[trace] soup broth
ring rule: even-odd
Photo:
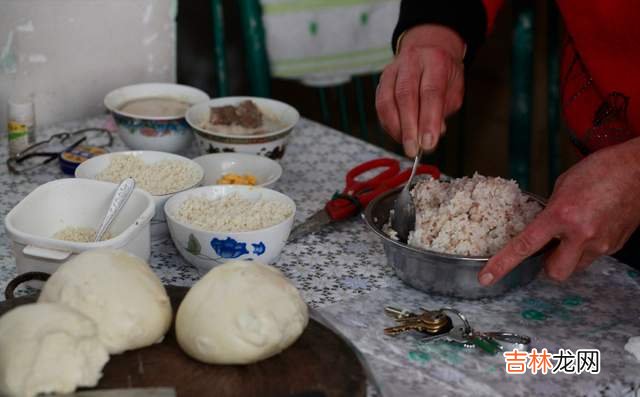
[[[192,104],[172,98],[151,97],[153,98],[143,98],[137,99],[127,102],[118,109],[122,112],[137,116],[146,117],[183,117],[188,109]]]

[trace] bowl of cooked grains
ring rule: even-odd
[[[236,185],[218,185],[195,188],[175,195],[166,202],[165,211],[171,236],[176,247],[182,256],[204,273],[217,265],[233,259],[256,260],[266,263],[274,263],[278,258],[292,228],[296,207],[292,199],[281,193],[266,188]]]
[[[11,251],[16,260],[17,274],[33,271],[52,273],[65,261],[84,251],[102,248],[121,249],[147,260],[150,254],[150,222],[155,210],[155,204],[151,195],[140,189],[135,189],[101,241],[95,242],[95,233],[108,210],[117,185],[112,183],[86,179],[72,179],[66,178],[49,182],[39,186],[18,203],[4,219],[5,229],[11,244]]]
[[[128,177],[132,177],[136,182],[136,187],[141,189],[151,194],[156,204],[156,211],[151,223],[151,240],[160,240],[169,236],[163,208],[167,200],[175,194],[197,186],[202,182],[204,172],[201,166],[190,159],[170,153],[150,151],[126,151],[106,154],[95,157],[82,163],[75,171],[76,178],[85,178],[117,183]]]
[[[410,286],[428,293],[468,299],[478,299],[498,296],[512,289],[524,286],[533,280],[542,268],[544,256],[550,245],[525,260],[505,277],[489,287],[481,286],[477,278],[479,272],[495,254],[524,229],[544,207],[544,199],[520,190],[516,182],[497,177],[476,176],[444,180],[427,177],[420,178],[412,188],[411,193],[416,210],[414,227],[406,241],[400,239],[390,223],[395,201],[400,193],[400,187],[380,195],[370,202],[363,214],[366,223],[381,241],[389,264],[400,278]]]

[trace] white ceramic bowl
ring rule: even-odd
[[[75,174],[76,178],[95,179],[97,175],[109,166],[111,159],[114,155],[121,155],[125,154],[139,156],[145,163],[150,164],[163,160],[174,160],[185,161],[191,164],[198,174],[197,183],[180,191],[188,190],[200,184],[204,175],[204,171],[200,165],[189,159],[178,155],[169,153],[152,151],[124,151],[120,152],[110,153],[94,157],[80,164],[76,169]],[[151,238],[155,241],[164,239],[168,237],[168,229],[163,209],[164,205],[169,198],[178,192],[161,195],[152,195],[156,205],[156,209],[155,214],[151,222]]]
[[[120,110],[125,103],[138,99],[149,98],[170,98],[191,104],[195,104],[209,100],[209,96],[204,92],[195,88],[178,84],[164,83],[148,83],[125,86],[117,89],[107,94],[104,100],[105,107],[111,112],[120,131],[119,135],[129,148],[141,150],[152,150],[168,152],[179,152],[188,148],[192,141],[193,131],[186,122],[184,116],[178,117],[173,116],[157,117],[150,117],[126,113]]]
[[[300,116],[297,110],[288,104],[275,100],[257,97],[222,97],[192,106],[187,112],[186,117],[187,122],[194,130],[201,153],[239,152],[259,155],[278,160],[284,155],[292,130],[299,120]],[[252,100],[263,113],[270,115],[281,122],[283,128],[264,134],[245,136],[228,134],[213,130],[205,129],[204,124],[210,119],[210,108],[229,105],[236,105],[245,100]]]
[[[275,161],[265,157],[250,154],[238,153],[219,153],[204,155],[193,159],[193,161],[201,165],[204,171],[204,177],[201,185],[215,185],[222,176],[229,173],[244,175],[249,174],[256,177],[256,186],[267,187],[273,184],[279,179],[282,174],[282,167]]]
[[[166,202],[165,211],[171,236],[175,245],[182,256],[203,274],[215,266],[232,259],[251,260],[259,260],[265,263],[274,263],[278,258],[285,244],[291,230],[295,214],[295,203],[288,196],[270,189],[258,187],[231,185],[218,185],[214,186],[201,187],[177,194]],[[210,199],[216,199],[236,192],[240,197],[251,200],[265,199],[270,200],[276,200],[290,205],[293,209],[291,216],[279,223],[270,227],[253,231],[239,232],[213,232],[200,229],[177,220],[175,215],[185,200],[191,197],[204,197]]]
[[[55,233],[67,227],[89,227],[97,230],[108,209],[117,185],[112,183],[93,180],[68,178],[52,181],[40,186],[30,193],[11,210],[4,220],[5,227],[12,246],[12,251],[15,258],[18,274],[31,271],[38,271],[52,273],[66,260],[84,251],[100,248],[123,249],[148,261],[150,253],[150,222],[155,210],[155,204],[151,195],[139,189],[135,190],[110,228],[109,232],[113,237],[104,241],[87,243],[64,241],[51,238]]]

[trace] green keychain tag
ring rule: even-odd
[[[474,336],[471,342],[477,347],[490,354],[494,355],[501,351],[501,345],[497,342],[489,338],[484,337]]]

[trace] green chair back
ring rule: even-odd
[[[511,80],[511,100],[509,134],[509,175],[516,180],[523,189],[528,189],[530,185],[532,123],[534,40],[534,6],[532,2],[524,1],[514,2],[515,22],[512,45]],[[559,147],[558,138],[559,116],[559,65],[558,42],[558,14],[554,1],[548,1],[548,58],[547,69],[548,76],[547,105],[547,114],[549,167],[548,178],[550,189],[559,174]]]
[[[246,45],[244,46],[249,80],[251,88],[251,94],[255,96],[270,97],[270,80],[268,59],[265,47],[265,37],[258,0],[239,0],[238,4],[241,16],[242,28]],[[222,0],[210,0],[213,25],[213,38],[216,69],[216,80],[219,96],[229,96],[229,81],[227,68],[224,25],[224,12]]]
[[[270,78],[268,58],[265,46],[265,34],[262,22],[260,6],[257,0],[237,0],[237,4],[240,13],[242,28],[245,44],[244,49],[251,95],[266,97],[271,95]],[[222,0],[211,0],[211,9],[213,13],[214,33],[214,54],[216,58],[216,67],[218,91],[219,95],[229,95],[229,88],[224,43],[224,22]],[[349,102],[346,87],[347,83],[333,87],[316,89],[321,113],[322,121],[329,125],[332,118],[329,96],[334,93],[337,99],[339,127],[345,132],[352,133],[353,129],[351,125],[352,115],[349,108]],[[355,94],[355,110],[357,114],[356,118],[361,138],[368,140],[371,136],[369,131],[371,127],[367,117],[364,95],[364,84],[371,83],[377,85],[379,75],[360,77],[353,77],[352,82]],[[381,131],[376,123],[376,130]]]
[[[549,184],[549,188],[552,189],[556,179],[560,174],[560,152],[559,148],[560,112],[559,75],[559,36],[558,27],[559,23],[558,12],[554,1],[550,0],[548,19],[549,30],[547,35],[548,55],[547,71],[548,81],[547,99],[548,135],[549,165],[549,173],[548,178]]]
[[[214,60],[216,68],[216,75],[217,91],[219,96],[229,96],[229,86],[227,70],[224,25],[224,14],[222,0],[211,0],[212,24],[213,26]]]

